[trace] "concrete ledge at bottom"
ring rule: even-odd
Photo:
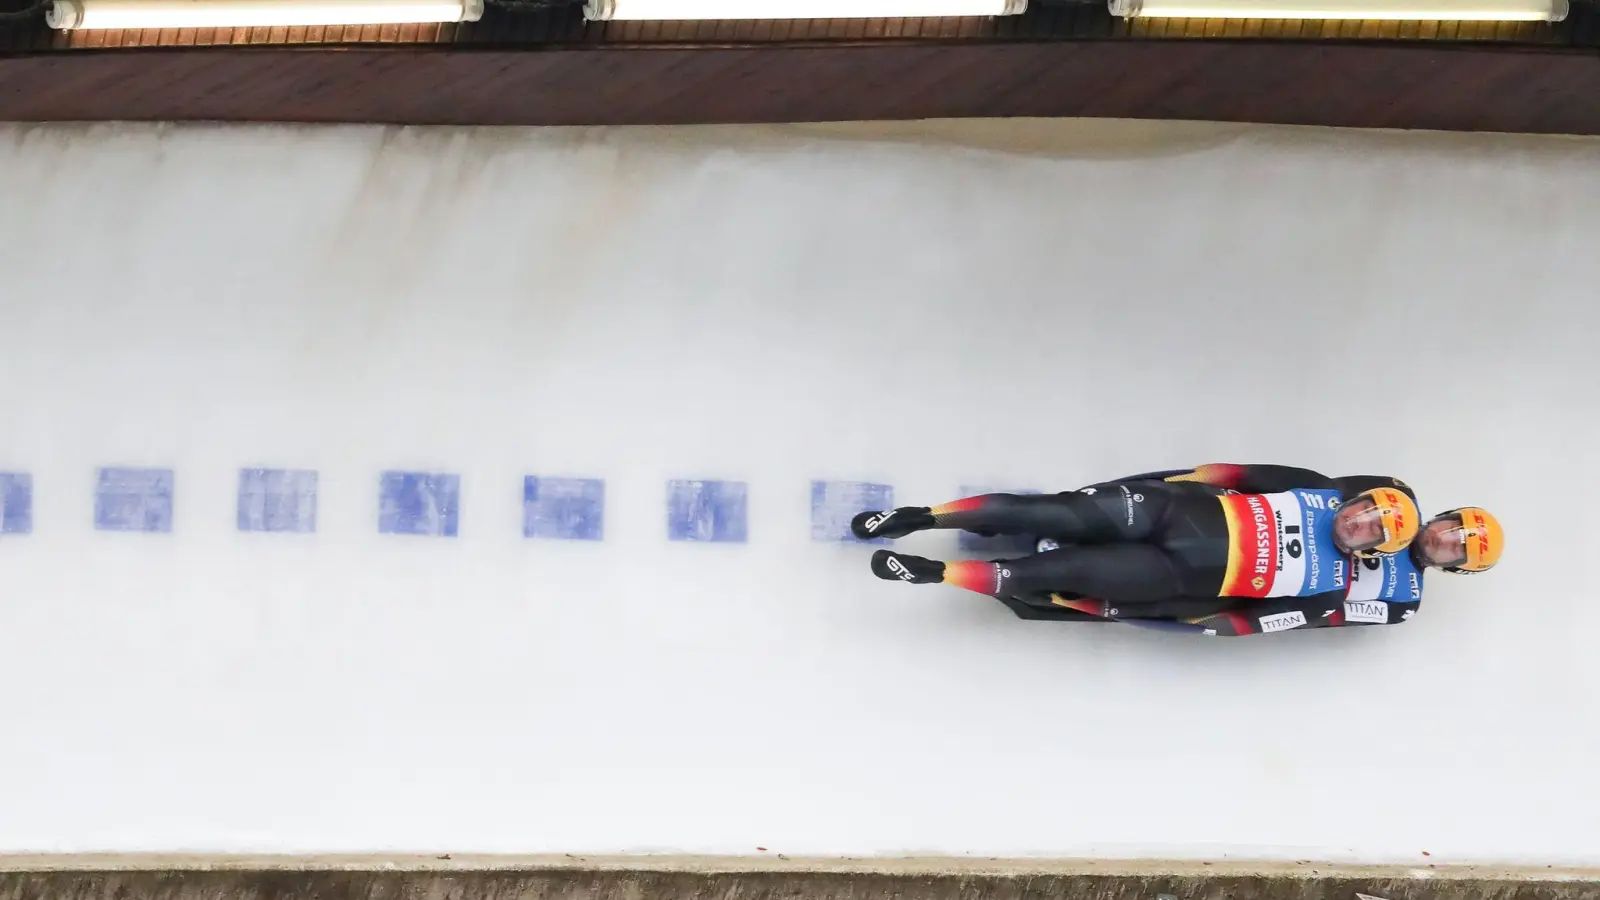
[[[825,897],[852,900],[1381,900],[1600,900],[1600,872],[1589,870],[1452,867],[1366,867],[1307,864],[1264,865],[1088,861],[1081,862],[968,860],[815,860],[639,858],[514,860],[442,856],[412,859],[264,858],[188,858],[0,857],[0,900],[485,900],[808,900]]]

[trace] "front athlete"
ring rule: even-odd
[[[1498,520],[1483,507],[1468,506],[1439,513],[1424,525],[1405,553],[1349,559],[1349,579],[1345,591],[1264,603],[1199,597],[1153,604],[1112,604],[1101,600],[1057,595],[1025,602],[1018,598],[999,598],[1021,618],[1033,620],[1113,620],[1138,626],[1224,636],[1260,634],[1304,628],[1391,625],[1408,621],[1420,610],[1425,573],[1430,568],[1463,575],[1486,572],[1497,564],[1504,550],[1504,532]]]
[[[1021,534],[1052,540],[1061,546],[1018,559],[946,563],[881,549],[873,555],[872,568],[877,577],[919,584],[945,583],[1001,598],[1046,598],[1060,594],[1100,598],[1112,604],[1150,604],[1204,597],[1250,600],[1315,596],[1344,591],[1349,557],[1394,554],[1408,546],[1419,525],[1413,494],[1401,481],[1370,476],[1337,479],[1296,467],[1216,465],[1131,478],[1052,495],[986,494],[935,507],[907,507],[858,514],[851,530],[861,538],[896,538],[927,529],[958,528],[982,534]]]

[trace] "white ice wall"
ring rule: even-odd
[[[1593,556],[1600,143],[1145,126],[974,123],[948,126],[678,131],[456,131],[5,128],[0,138],[0,471],[33,475],[32,534],[0,536],[0,850],[85,850],[940,853],[1600,862],[1596,598],[1584,566]],[[1502,569],[1482,579],[1432,577],[1421,616],[1402,627],[1232,640],[1023,621],[978,595],[874,581],[865,549],[811,539],[810,480],[880,480],[905,504],[950,500],[963,484],[1067,488],[1123,473],[1209,461],[1278,462],[1407,478],[1429,511],[1476,501],[1501,514],[1512,541]],[[460,535],[435,538],[378,534],[378,471],[396,467],[461,475]],[[525,540],[521,530],[523,476],[586,475],[606,480],[604,541]],[[320,473],[316,533],[240,533],[234,512],[239,468],[299,467]],[[742,479],[750,488],[747,544],[668,542],[664,504],[670,478]],[[176,478],[170,535],[95,530],[95,469],[110,465],[169,467]],[[902,543],[937,556],[956,552],[943,534]]]

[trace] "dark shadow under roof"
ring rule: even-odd
[[[1403,23],[1113,19],[1102,4],[1036,2],[1026,15],[993,19],[586,23],[576,7],[516,12],[492,6],[481,21],[465,25],[344,28],[177,29],[123,32],[53,32],[39,20],[0,23],[0,120],[192,120],[489,124],[677,124],[1003,116],[1092,116],[1489,131],[1600,133],[1600,19],[1590,2],[1577,2],[1567,20],[1556,23]]]

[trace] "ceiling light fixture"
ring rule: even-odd
[[[1569,13],[1569,0],[1399,0],[1393,3],[1382,0],[1108,0],[1109,10],[1113,16],[1129,18],[1264,19],[1450,21],[1562,21]]]
[[[624,20],[711,20],[965,17],[1015,15],[1026,11],[1029,0],[585,0],[584,13],[585,19],[599,21]]]
[[[417,24],[477,21],[483,14],[484,0],[54,0],[47,14],[49,27],[66,30],[119,29],[204,28]]]

